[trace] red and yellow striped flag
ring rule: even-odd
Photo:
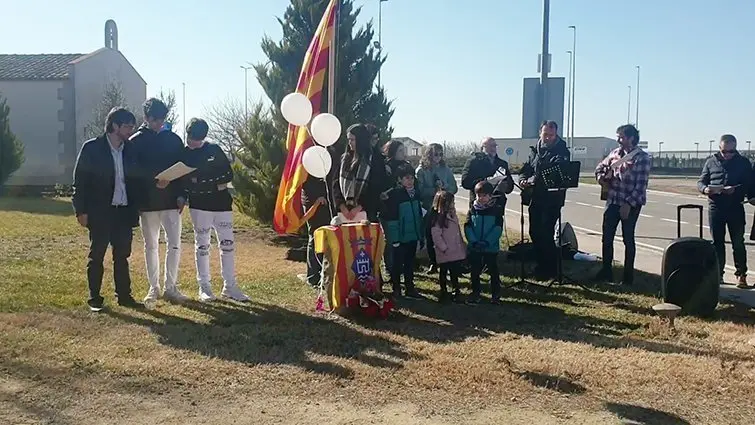
[[[274,228],[279,234],[295,233],[316,210],[317,206],[311,209],[306,216],[302,210],[301,195],[301,187],[309,176],[302,164],[302,156],[305,150],[314,144],[307,128],[289,124],[287,139],[287,156],[281,179],[274,212]],[[322,101],[322,91],[329,58],[330,49],[336,28],[335,24],[339,0],[330,0],[328,5],[305,55],[297,86],[296,91],[307,96],[312,103],[313,111],[313,117],[319,113]]]

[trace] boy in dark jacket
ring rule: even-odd
[[[414,264],[418,242],[422,242],[424,233],[423,224],[422,210],[418,191],[414,188],[415,178],[413,167],[404,165],[398,167],[396,176],[401,184],[388,192],[383,211],[383,218],[386,227],[385,232],[388,245],[392,251],[393,259],[393,268],[391,275],[393,282],[393,292],[396,297],[401,296],[400,278],[402,273],[404,277],[405,295],[410,298],[419,299],[423,298],[415,289],[413,280]]]
[[[500,292],[500,279],[497,261],[503,227],[503,207],[493,198],[494,186],[488,182],[482,181],[475,184],[475,192],[476,198],[472,207],[468,213],[464,229],[468,244],[468,260],[471,266],[471,273],[472,293],[468,303],[479,303],[481,290],[480,285],[480,278],[483,267],[487,267],[491,285],[491,300],[493,304],[499,304]]]
[[[180,160],[184,146],[182,139],[170,130],[163,130],[168,109],[160,99],[150,98],[143,104],[144,123],[128,142],[133,146],[137,156],[137,162],[142,173],[140,196],[140,222],[145,248],[145,261],[149,288],[144,303],[153,303],[160,297],[173,301],[182,301],[188,298],[178,290],[178,275],[181,247],[181,214],[186,201],[180,181],[157,181],[154,177]],[[161,228],[165,233],[167,245],[164,267],[164,281],[161,295],[160,275],[159,243]]]
[[[231,165],[226,155],[218,145],[204,141],[208,131],[208,124],[202,119],[192,118],[187,127],[187,145],[184,155],[184,164],[197,169],[184,177],[195,241],[195,257],[200,301],[211,301],[216,300],[211,288],[211,282],[209,258],[211,231],[214,230],[220,250],[221,272],[224,282],[221,296],[238,301],[248,301],[249,297],[242,292],[236,282],[234,266],[235,248],[232,218],[232,199],[227,188],[233,177]]]

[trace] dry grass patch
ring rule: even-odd
[[[650,314],[658,276],[643,275],[636,288],[562,286],[546,292],[511,287],[504,294],[504,306],[438,306],[435,278],[420,274],[419,285],[429,301],[401,301],[395,316],[384,322],[358,322],[313,313],[315,293],[295,278],[304,265],[286,260],[286,242],[239,218],[237,269],[241,286],[254,298],[251,304],[189,302],[181,306],[161,302],[155,310],[136,311],[112,306],[112,283],[105,284],[110,310],[95,315],[84,310],[86,236],[69,215],[34,214],[8,208],[8,200],[1,200],[0,226],[13,227],[14,220],[36,220],[46,231],[34,230],[46,236],[32,241],[26,234],[0,232],[0,288],[0,423],[291,423],[319,421],[419,424],[462,423],[549,423],[616,424],[628,419],[647,424],[710,423],[749,423],[755,382],[755,352],[746,342],[753,331],[751,313],[731,306],[720,306],[718,321],[681,318],[673,332]],[[180,280],[187,295],[196,296],[190,231],[185,233]],[[131,264],[136,296],[146,292],[141,238],[136,237]],[[569,274],[579,279],[595,271],[570,264]],[[505,276],[518,274],[518,263],[502,261]]]

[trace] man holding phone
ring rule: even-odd
[[[739,154],[736,148],[737,142],[735,136],[729,134],[725,134],[720,137],[719,152],[709,157],[704,164],[698,184],[699,191],[709,197],[709,227],[719,262],[719,271],[723,282],[724,267],[726,262],[725,249],[725,240],[727,226],[732,245],[738,288],[748,288],[746,277],[747,269],[747,257],[744,243],[745,215],[743,201],[749,190],[752,177],[752,167],[750,161]]]

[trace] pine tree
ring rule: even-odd
[[[0,190],[12,173],[18,170],[24,162],[24,147],[21,141],[11,132],[10,125],[10,109],[4,97],[0,96]]]
[[[236,203],[241,209],[264,222],[271,222],[285,156],[285,140],[288,126],[279,110],[280,103],[285,95],[295,91],[304,56],[328,4],[329,0],[292,0],[282,19],[278,19],[282,28],[283,38],[276,42],[267,36],[262,39],[261,47],[269,60],[254,67],[259,82],[272,104],[268,111],[258,105],[250,116],[246,131],[242,131],[242,148],[238,156],[239,163],[248,171],[237,174],[234,184],[237,195]],[[394,111],[382,88],[375,88],[375,80],[385,59],[372,45],[374,34],[371,22],[355,30],[356,22],[361,8],[354,8],[352,0],[342,0],[338,28],[338,37],[335,114],[341,122],[344,129],[354,123],[373,123],[379,130],[383,141],[390,139],[393,129],[388,125]],[[339,156],[346,144],[346,138],[343,134],[333,151]],[[327,82],[326,78],[320,111],[327,111]]]
[[[104,128],[107,116],[113,107],[125,107],[127,104],[121,85],[115,81],[109,81],[105,87],[100,102],[94,110],[91,121],[85,127],[85,139],[94,138],[104,133]],[[132,111],[138,116],[140,111]]]

